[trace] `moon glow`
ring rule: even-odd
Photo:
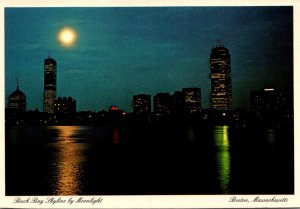
[[[76,31],[72,28],[68,27],[63,27],[58,33],[57,37],[58,41],[62,47],[70,47],[74,45],[76,41],[77,37],[77,35]]]

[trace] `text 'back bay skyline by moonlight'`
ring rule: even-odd
[[[129,7],[107,8],[100,8],[5,8],[5,101],[7,106],[8,95],[16,89],[16,77],[19,81],[19,87],[25,93],[27,101],[27,110],[43,110],[44,88],[44,61],[50,52],[52,57],[57,61],[57,97],[73,97],[77,102],[77,110],[88,110],[97,111],[108,108],[113,105],[117,106],[125,111],[132,111],[132,96],[138,94],[154,95],[160,92],[172,93],[191,87],[201,88],[202,108],[210,108],[210,68],[209,59],[212,48],[216,46],[219,38],[229,51],[231,59],[232,95],[233,108],[239,107],[244,108],[249,108],[249,94],[251,90],[260,90],[266,87],[282,89],[292,94],[293,90],[293,7]]]

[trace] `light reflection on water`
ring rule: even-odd
[[[213,132],[215,145],[217,149],[216,158],[218,174],[218,179],[220,184],[220,188],[222,191],[222,193],[226,194],[230,192],[229,190],[230,180],[231,162],[230,164],[231,159],[230,152],[230,146],[229,142],[228,131],[229,127],[227,126],[216,126]]]
[[[276,143],[276,133],[274,129],[268,129],[270,130],[266,130],[266,135],[267,141],[270,147],[274,147]]]
[[[88,143],[75,143],[74,139],[79,138],[77,134],[81,131],[82,127],[68,126],[56,126],[50,128],[57,132],[57,139],[55,144],[49,144],[49,146],[55,147],[56,151],[53,157],[53,160],[51,164],[51,167],[53,171],[53,175],[52,182],[50,179],[50,187],[54,195],[78,195],[82,193],[84,175],[83,170],[83,166],[87,159],[84,153],[88,148]]]
[[[267,189],[274,184],[271,180],[285,175],[285,180],[292,175],[287,174],[286,170],[291,173],[290,165],[279,167],[274,163],[269,166],[265,166],[271,163],[270,159],[280,159],[288,154],[285,149],[283,155],[279,146],[282,140],[279,130],[265,129],[253,134],[251,129],[241,130],[226,126],[216,126],[212,128],[202,129],[196,126],[184,127],[171,133],[168,129],[154,129],[150,136],[146,135],[148,131],[135,130],[125,127],[50,126],[52,127],[21,127],[8,129],[6,135],[7,141],[11,142],[9,149],[11,154],[8,159],[14,165],[20,161],[26,162],[36,160],[40,166],[34,166],[24,172],[24,168],[18,166],[11,166],[7,176],[12,176],[7,185],[10,190],[10,195],[28,194],[33,195],[39,194],[60,195],[75,195],[112,194],[117,188],[116,194],[126,194],[125,189],[131,186],[133,181],[132,191],[138,194],[143,186],[139,187],[140,182],[144,183],[148,179],[155,180],[156,184],[146,184],[144,192],[149,195],[156,186],[159,194],[171,193],[169,189],[171,182],[165,183],[165,176],[175,176],[183,186],[190,185],[191,189],[183,188],[182,192],[186,195],[186,191],[193,193],[202,194],[212,193],[223,194],[247,192],[270,193],[274,188]],[[33,184],[32,192],[27,184],[20,184],[20,182],[33,182],[37,177],[41,177],[37,186]],[[170,133],[170,144],[160,144],[156,142],[169,136]],[[282,188],[274,190],[282,193],[289,192],[290,182],[287,190],[284,182]],[[154,172],[148,172],[148,167],[161,171],[161,173],[153,175]],[[203,164],[203,170],[199,174],[197,166]],[[252,178],[256,180],[248,184],[243,181]],[[124,179],[118,174],[126,170]],[[151,144],[146,140],[155,139],[159,137]],[[20,179],[18,183],[14,183],[16,179]],[[101,160],[101,167],[97,164]],[[144,175],[135,175],[140,172]],[[261,163],[255,159],[261,159]],[[286,157],[286,161],[291,159]],[[255,161],[255,165],[250,164]],[[187,180],[191,184],[186,184]],[[185,172],[176,172],[181,170]]]
[[[194,143],[196,136],[195,137],[195,132],[194,128],[191,127],[187,129],[187,139],[188,139],[190,143]]]
[[[120,138],[120,132],[119,128],[114,127],[113,132],[113,143],[115,144],[119,144]]]

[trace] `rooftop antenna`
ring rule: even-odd
[[[48,58],[51,58],[51,54],[49,50],[48,53]]]
[[[219,47],[223,47],[225,45],[223,44],[221,39],[218,39],[217,42]]]
[[[16,77],[17,90],[19,90],[19,79]]]

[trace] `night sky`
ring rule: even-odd
[[[119,7],[80,8],[5,8],[5,102],[7,106],[8,97],[16,88],[16,77],[19,81],[19,87],[25,94],[27,98],[27,110],[33,110],[37,107],[41,112],[43,108],[44,59],[50,54],[57,62],[57,97],[71,96],[77,100],[77,111],[87,110],[98,111],[103,109],[107,110],[111,105],[115,105],[126,111],[132,112],[131,104],[133,95],[143,93],[153,95],[159,92],[167,92],[171,94],[175,91],[190,87],[200,87],[202,92],[202,107],[207,109],[210,105],[210,79],[209,58],[211,49],[217,45],[219,40],[230,50],[232,69],[233,107],[249,108],[249,96],[250,90],[259,90],[265,87],[272,87],[284,89],[291,93],[293,88],[293,7],[287,7]],[[65,26],[71,27],[76,31],[78,36],[75,45],[69,48],[62,47],[57,40],[57,33]]]

